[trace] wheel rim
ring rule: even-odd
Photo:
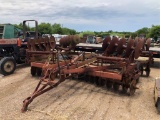
[[[11,72],[14,68],[14,63],[11,61],[7,61],[4,65],[4,69],[7,73]]]

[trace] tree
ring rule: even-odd
[[[69,29],[70,33],[70,35],[75,35],[76,34],[76,30],[72,29]]]
[[[112,30],[108,30],[108,33],[112,33],[113,31]]]
[[[61,25],[56,23],[52,25],[52,33],[55,34],[62,34],[63,33],[62,30]]]
[[[143,28],[142,28],[136,31],[136,32],[139,37],[140,33],[142,35],[147,35],[148,34],[150,29],[146,27],[145,27]]]
[[[148,37],[154,38],[154,39],[156,42],[159,36],[160,38],[160,25],[154,26],[154,24],[150,30],[149,35],[148,33]]]
[[[21,23],[17,24],[14,24],[14,26],[22,30],[23,28],[23,24]]]
[[[111,33],[106,32],[102,32],[98,35],[96,35],[103,38],[107,36],[110,36]]]
[[[62,28],[62,34],[71,35],[75,35],[76,33],[76,31],[72,29],[66,28]]]
[[[87,34],[88,35],[94,35],[96,34],[92,31],[83,31],[83,35]]]
[[[38,31],[42,34],[52,34],[52,28],[50,23],[42,23],[38,25]]]
[[[14,26],[22,30],[23,30],[23,24],[21,23],[17,24],[14,24]],[[27,25],[25,25],[26,29],[26,30],[30,31],[32,29]]]
[[[70,35],[70,29],[66,28],[62,28],[62,34],[69,35]]]

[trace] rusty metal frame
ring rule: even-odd
[[[33,99],[46,92],[54,88],[64,81],[66,79],[70,77],[77,76],[84,74],[84,76],[88,76],[98,78],[98,82],[107,81],[107,85],[106,83],[107,88],[111,88],[112,86],[111,82],[114,82],[113,87],[116,91],[119,87],[120,84],[122,87],[123,92],[129,93],[132,96],[137,88],[136,85],[140,75],[139,69],[138,71],[137,67],[137,63],[133,60],[136,58],[140,55],[141,49],[142,49],[144,40],[139,40],[137,45],[135,47],[134,45],[134,41],[132,40],[129,41],[127,46],[124,45],[124,41],[120,42],[117,41],[117,37],[113,39],[104,52],[104,54],[100,55],[93,54],[85,56],[85,52],[83,52],[79,54],[78,53],[76,57],[71,57],[71,59],[67,59],[67,61],[63,55],[65,54],[69,54],[69,52],[65,52],[63,51],[68,51],[68,49],[62,47],[58,47],[59,50],[51,52],[45,51],[29,51],[29,54],[34,55],[39,55],[46,54],[48,55],[53,54],[53,55],[55,59],[50,62],[51,61],[45,62],[41,61],[31,62],[31,68],[35,67],[42,70],[43,75],[40,80],[37,86],[31,96],[27,97],[23,102],[22,112],[26,111],[28,106],[33,100]],[[117,47],[118,49],[118,43],[120,44],[121,50],[122,48],[121,53],[127,54],[122,57],[123,56],[115,56],[114,52],[118,52],[116,50]],[[63,59],[64,60],[59,60],[59,55],[62,55]],[[58,76],[60,78],[55,78]]]

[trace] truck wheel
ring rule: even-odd
[[[11,74],[15,71],[16,67],[16,63],[14,59],[15,58],[9,57],[5,57],[1,59],[0,64],[0,70],[3,75],[7,75]]]

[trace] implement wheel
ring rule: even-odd
[[[127,94],[128,90],[128,87],[124,85],[122,87],[122,92],[125,94]]]
[[[117,83],[115,83],[113,84],[113,88],[116,92],[117,91],[119,90],[119,86],[121,86]]]
[[[36,70],[37,74],[37,76],[41,76],[42,74],[42,69],[41,68],[37,68]]]
[[[106,84],[107,89],[111,89],[113,84],[113,82],[109,80],[108,81],[107,79]]]
[[[146,71],[146,76],[149,77],[150,73],[150,71]]]
[[[5,58],[1,59],[0,64],[0,70],[3,75],[7,75],[11,74],[15,71],[16,67],[16,63],[14,59],[15,58],[9,57],[3,57]]]
[[[38,68],[31,66],[31,75],[34,76],[36,75],[37,70],[36,69]]]

